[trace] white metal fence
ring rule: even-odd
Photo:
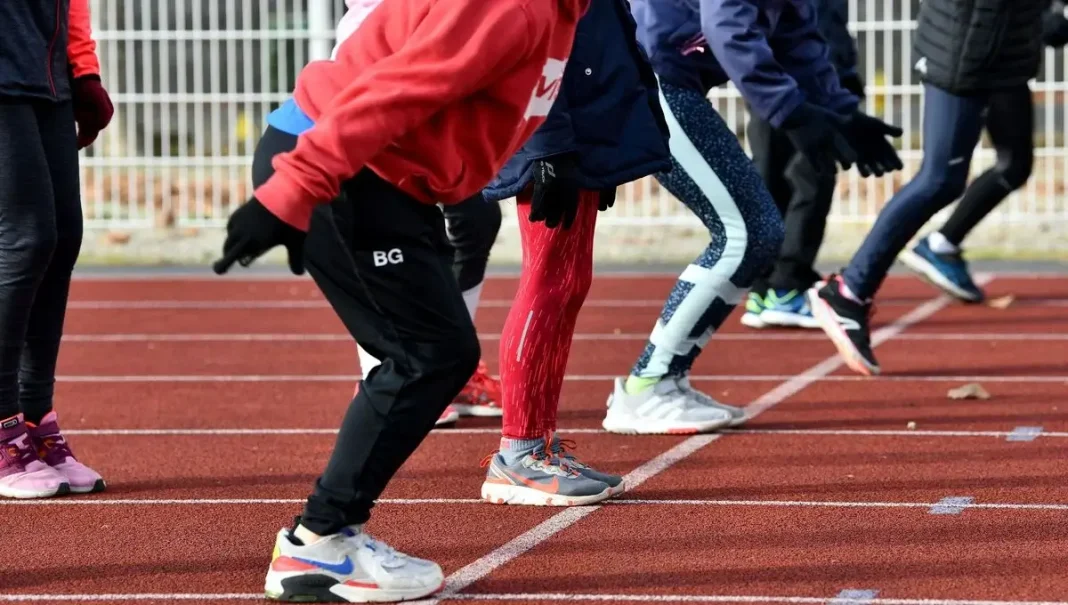
[[[298,70],[310,59],[327,57],[333,42],[333,28],[344,7],[340,0],[92,0],[94,28],[103,69],[103,79],[117,105],[114,122],[82,159],[84,205],[88,226],[133,229],[169,226],[194,227],[223,225],[228,212],[250,194],[250,157],[268,112],[290,94]],[[868,109],[903,126],[904,172],[877,180],[863,180],[853,171],[843,176],[831,220],[838,222],[869,223],[882,204],[913,173],[919,162],[921,88],[911,69],[911,32],[919,0],[851,0],[852,27],[858,38],[862,68],[868,87]],[[1068,121],[1065,117],[1066,63],[1062,52],[1047,51],[1041,76],[1035,81],[1037,154],[1034,175],[1025,189],[1008,200],[988,222],[1047,224],[1068,218],[1063,182],[1068,170]],[[627,185],[614,209],[603,217],[604,223],[653,227],[694,224],[696,219],[650,178]],[[724,87],[709,95],[740,136],[744,134],[745,110],[734,87]],[[985,147],[974,159],[973,174],[993,161],[992,151]]]

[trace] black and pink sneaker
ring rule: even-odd
[[[38,456],[22,414],[0,420],[0,497],[22,499],[48,498],[69,493],[70,487],[64,476],[41,460]]]
[[[820,327],[830,338],[848,367],[865,376],[873,376],[880,374],[880,368],[872,350],[870,320],[874,313],[874,306],[872,302],[859,302],[844,293],[842,289],[843,284],[840,276],[833,275],[828,277],[825,283],[817,284],[806,292],[806,298],[813,315]]]
[[[76,459],[62,434],[58,425],[56,411],[51,411],[37,424],[27,423],[28,431],[39,456],[42,461],[66,478],[71,493],[89,493],[102,491],[106,488],[102,476]]]

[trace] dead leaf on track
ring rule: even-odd
[[[970,383],[956,388],[950,389],[947,394],[950,399],[955,399],[959,400],[964,399],[990,399],[991,395],[978,383]]]

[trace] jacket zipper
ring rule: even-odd
[[[48,58],[47,71],[51,92],[54,97],[57,96],[53,71],[53,66],[54,60],[53,56],[56,42],[60,33],[61,19],[61,6],[62,0],[56,0],[55,4],[56,14],[56,21],[54,33],[48,47]]]

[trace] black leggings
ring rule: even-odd
[[[37,422],[52,409],[56,365],[73,269],[79,254],[83,232],[75,123],[71,103],[17,103],[0,100],[0,339],[0,420],[23,411],[27,421]]]

